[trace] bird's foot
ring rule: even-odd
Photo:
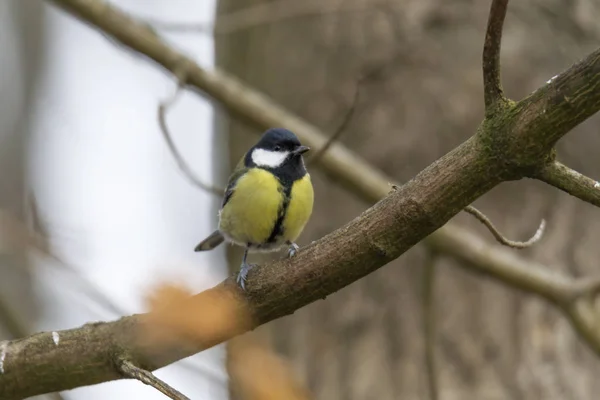
[[[244,262],[241,265],[239,273],[238,273],[236,281],[240,287],[244,290],[245,290],[245,283],[247,279],[248,272],[257,265],[255,264],[251,264]]]
[[[290,244],[289,242],[290,247],[288,251],[288,258],[290,258],[294,257],[297,253],[299,249],[299,246],[295,243],[291,242]]]

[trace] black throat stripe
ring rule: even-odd
[[[293,185],[293,182],[282,182],[280,181],[282,185],[281,190],[283,196],[283,200],[279,208],[278,212],[278,216],[270,235],[268,239],[267,238],[267,243],[274,243],[283,233],[283,223],[290,203],[291,197],[291,193]]]

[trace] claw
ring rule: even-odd
[[[249,264],[245,262],[241,263],[241,267],[236,279],[236,281],[241,288],[245,291],[246,290],[245,285],[247,278],[248,272],[256,265],[252,264]]]
[[[290,247],[288,251],[288,258],[290,258],[294,257],[297,253],[299,249],[299,246],[295,243],[291,242],[293,243],[289,243]]]

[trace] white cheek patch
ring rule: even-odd
[[[252,161],[258,166],[276,168],[283,164],[283,163],[288,156],[290,152],[282,151],[271,151],[263,149],[258,148],[253,150],[252,155]]]

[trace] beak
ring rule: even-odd
[[[294,149],[292,153],[295,155],[301,155],[305,153],[310,150],[310,148],[306,146],[301,145],[295,149]]]

